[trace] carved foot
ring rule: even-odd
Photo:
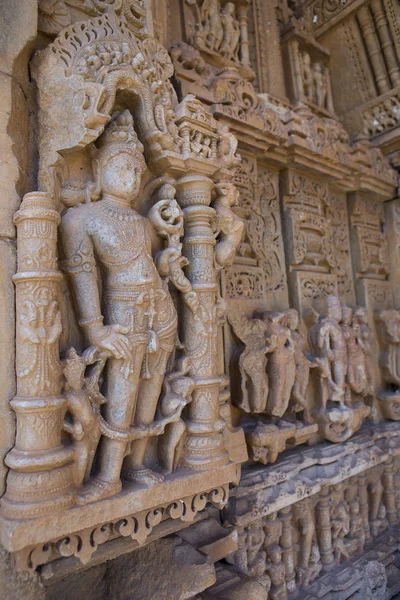
[[[135,483],[143,484],[147,487],[151,487],[158,484],[162,483],[164,480],[164,476],[160,474],[155,472],[148,468],[144,468],[140,469],[124,469],[123,474],[124,479],[130,482]]]
[[[86,484],[82,488],[78,493],[77,502],[80,505],[91,503],[114,495],[120,492],[122,488],[122,482],[114,483],[105,482],[96,478],[91,480]]]

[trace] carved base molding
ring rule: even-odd
[[[293,447],[307,442],[310,438],[318,432],[318,423],[312,423],[309,424],[298,421],[293,421],[281,420],[277,425],[260,422],[257,423],[255,427],[247,431],[245,424],[244,426],[249,452],[249,458],[254,461],[266,464],[275,462],[279,454],[287,448]]]
[[[397,526],[374,541],[361,558],[339,565],[331,571],[322,575],[305,590],[295,597],[299,600],[313,600],[317,598],[323,600],[329,600],[337,594],[340,599],[361,598],[361,594],[365,591],[364,585],[366,574],[368,577],[368,565],[373,563],[372,567],[375,571],[374,576],[376,587],[376,598],[380,598],[378,593],[385,590],[387,599],[392,598],[400,592],[400,562],[397,550],[400,537],[400,530]],[[382,565],[381,570],[378,565]],[[356,595],[358,591],[360,596]]]
[[[288,451],[284,457],[280,457],[275,464],[264,467],[255,466],[243,468],[240,484],[232,493],[224,512],[226,523],[244,526],[259,517],[271,514],[319,492],[325,485],[334,485],[359,474],[374,466],[387,462],[392,457],[400,456],[400,431],[396,423],[382,423],[374,426],[366,425],[348,441],[336,444],[322,443],[311,448],[298,448],[293,451]]]
[[[83,564],[88,562],[99,546],[118,537],[125,538],[129,537],[140,545],[146,542],[154,527],[169,519],[190,523],[209,504],[222,509],[228,500],[230,483],[237,483],[239,475],[238,467],[232,464],[211,473],[197,473],[191,474],[183,470],[174,473],[162,484],[149,488],[124,488],[121,493],[112,498],[96,503],[96,511],[92,505],[75,507],[65,512],[60,520],[53,515],[27,521],[21,520],[3,519],[0,529],[1,542],[7,550],[14,554],[17,567],[22,570],[33,570],[51,561],[66,557],[76,556]],[[182,494],[186,489],[187,495]]]
[[[334,598],[340,598],[340,600],[368,598],[364,594],[372,584],[377,587],[371,591],[377,594],[379,591],[386,595],[369,597],[378,598],[384,597],[388,600],[397,596],[400,591],[400,562],[397,549],[400,537],[400,528],[392,527],[376,540],[366,550],[363,555],[351,561],[347,561],[322,574],[304,590],[298,590],[288,596],[297,600],[330,600]],[[259,585],[260,597],[264,599],[266,592],[262,582],[251,581],[245,576],[241,576],[229,565],[219,564],[216,570],[217,574],[217,583],[208,590],[206,594],[200,596],[200,600],[211,600],[215,598],[230,598],[232,592],[237,593],[243,589],[243,598],[246,597],[245,593],[250,590],[256,590]],[[240,595],[236,596],[232,598],[242,598]]]

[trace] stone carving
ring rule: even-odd
[[[62,369],[57,345],[61,334],[61,315],[59,307],[59,288],[61,275],[56,268],[56,257],[57,229],[60,219],[54,200],[46,193],[35,192],[26,196],[14,220],[19,232],[19,251],[18,272],[14,277],[16,288],[17,329],[16,333],[17,355],[16,361],[17,379],[17,394],[11,402],[17,421],[17,434],[14,447],[7,456],[6,462],[10,470],[7,480],[7,495],[2,500],[2,512],[13,518],[37,516],[55,509],[65,510],[74,504],[76,493],[74,482],[73,461],[74,449],[61,443],[62,426],[67,408],[67,399],[61,395],[62,387]],[[30,452],[33,447],[36,451]]]
[[[297,311],[290,309],[286,313],[288,322],[288,326],[291,331],[291,336],[294,348],[294,357],[296,370],[294,382],[291,393],[292,407],[295,412],[304,411],[304,416],[306,421],[310,421],[310,409],[306,394],[309,381],[310,369],[316,365],[310,358],[308,350],[307,336],[303,330]]]
[[[168,505],[160,506],[116,520],[102,524],[91,530],[84,530],[76,532],[70,536],[50,541],[44,545],[26,549],[18,558],[21,570],[34,570],[47,563],[60,558],[75,556],[83,564],[87,564],[99,546],[116,537],[129,538],[143,544],[163,519],[178,520],[189,523],[194,520],[199,511],[203,511],[207,504],[211,504],[217,508],[222,509],[226,503],[228,496],[225,486],[212,489],[200,494],[184,497]]]
[[[161,484],[168,473],[184,466],[202,472],[213,466],[225,478],[226,468],[233,475],[223,432],[226,423],[219,413],[219,392],[226,379],[216,363],[218,327],[225,307],[218,293],[220,272],[233,261],[244,225],[231,209],[238,200],[230,169],[238,164],[237,141],[226,125],[219,124],[197,99],[189,95],[179,106],[168,78],[174,73],[167,53],[152,37],[140,42],[111,9],[100,18],[69,26],[41,55],[35,70],[40,94],[40,186],[50,191],[28,194],[15,218],[19,236],[20,270],[15,279],[18,297],[18,391],[12,405],[17,415],[17,441],[7,460],[10,470],[2,514],[8,517],[34,517],[117,496],[123,488],[121,478],[133,484],[132,492]],[[60,264],[73,301],[62,316],[59,286],[63,276],[57,269],[57,242],[62,254]],[[57,237],[60,204],[66,206]],[[176,302],[182,311],[179,340]],[[97,525],[95,511],[87,528]],[[65,353],[60,361],[60,336]],[[135,97],[133,103],[116,95]],[[56,85],[58,94],[46,94]],[[113,514],[121,515],[122,505]]]
[[[249,517],[247,524],[239,527],[240,539],[239,550],[230,557],[229,561],[237,570],[262,583],[267,574],[270,581],[270,596],[282,599],[287,599],[291,590],[298,593],[306,587],[309,594],[319,589],[319,583],[323,566],[334,566],[361,554],[364,548],[366,526],[373,539],[378,541],[388,526],[386,515],[386,506],[382,499],[382,484],[386,467],[382,466],[368,469],[363,475],[352,477],[334,485],[318,487],[311,497],[297,501],[277,513],[268,508],[264,511],[270,513],[261,517],[256,513]],[[242,559],[250,556],[253,560],[254,569],[248,569],[248,563]],[[237,513],[230,514],[240,520],[245,515]],[[281,560],[284,554],[287,560]]]
[[[115,10],[115,12],[125,18],[129,26],[136,35],[142,38],[151,33],[149,21],[149,11],[144,2],[139,0],[39,0],[39,18],[38,29],[47,34],[56,35],[65,27],[71,24],[76,20],[80,20],[86,16],[94,17],[102,15],[110,9]]]
[[[243,32],[238,20],[237,21],[235,3],[231,2],[227,2],[222,7],[219,0],[203,0],[199,3],[198,0],[185,0],[189,6],[193,7],[196,25],[192,40],[192,43],[200,49],[206,49],[219,54],[227,60],[235,62],[245,62],[241,48],[241,37],[243,41]]]
[[[344,194],[336,194],[331,200],[329,207],[331,224],[335,232],[333,239],[335,249],[336,265],[334,271],[337,277],[338,292],[339,298],[353,305],[355,297],[351,258],[350,237],[348,227],[348,223],[347,200]]]
[[[97,174],[96,185],[101,198],[98,202],[71,208],[64,214],[61,225],[61,237],[65,258],[62,264],[70,279],[78,307],[79,323],[85,334],[85,339],[97,352],[109,355],[106,362],[107,396],[105,418],[112,428],[120,431],[120,439],[105,436],[102,442],[98,475],[80,493],[80,502],[90,502],[116,493],[121,490],[120,473],[125,456],[125,477],[150,486],[163,479],[143,465],[147,439],[144,431],[139,442],[137,434],[122,436],[132,423],[146,428],[154,419],[167,364],[175,345],[177,320],[172,300],[153,263],[146,234],[146,222],[135,210],[140,182],[145,167],[143,148],[137,138],[130,113],[126,111],[115,116],[99,139],[94,157]],[[164,199],[153,205],[150,219],[165,235],[178,237],[182,229],[182,213],[175,201]],[[171,245],[158,258],[158,267],[161,273],[180,285],[181,276],[176,274],[176,263],[180,262],[179,245],[170,251]],[[102,273],[102,298],[97,295],[97,269]],[[182,404],[169,418],[175,420],[185,404],[182,398]],[[127,442],[131,442],[131,452],[127,453]],[[189,281],[187,294],[193,294]]]
[[[361,394],[367,387],[367,383],[364,354],[359,341],[360,334],[358,325],[351,326],[352,311],[346,307],[343,312],[339,299],[335,296],[329,295],[327,299],[327,313],[325,317],[319,316],[311,309],[308,316],[310,320],[309,339],[311,353],[316,367],[313,372],[318,385],[319,408],[315,412],[316,417],[322,424],[323,435],[331,441],[341,441],[351,436],[361,425],[363,418],[369,414],[369,410],[361,400],[357,404],[351,397],[346,386],[346,382],[354,393]]]
[[[358,195],[353,199],[352,208],[350,215],[352,228],[351,231],[353,244],[357,250],[356,255],[355,267],[360,277],[375,279],[385,279],[388,273],[388,268],[387,241],[384,233],[382,233],[382,225],[384,221],[383,208],[381,204]]]
[[[400,312],[393,309],[380,311],[377,315],[381,343],[380,364],[382,372],[384,385],[383,389],[379,391],[380,406],[385,417],[391,419],[398,420],[400,417],[399,394],[400,378],[399,363],[400,337],[399,333],[400,317]]]
[[[291,173],[286,181],[285,210],[284,215],[291,241],[289,247],[289,261],[296,269],[331,272],[336,265],[336,260],[332,232],[330,228],[330,216],[328,207],[329,199],[329,190],[326,186],[297,174]]]
[[[240,358],[239,365],[242,376],[242,394],[239,406],[247,412],[258,413],[264,413],[278,417],[283,415],[288,406],[295,376],[294,348],[290,330],[286,325],[286,315],[282,313],[265,313],[262,318],[251,319],[241,315],[237,315],[233,311],[227,316],[236,334],[245,343],[246,347]]]
[[[389,131],[393,128],[398,126],[400,121],[400,96],[398,92],[376,103],[375,101],[372,106],[365,110],[362,115],[364,123],[365,131],[369,136],[375,136],[383,132]]]
[[[314,580],[322,569],[316,534],[316,528],[313,517],[313,507],[311,499],[307,498],[294,505],[294,516],[300,539],[297,563],[297,582],[300,587],[305,587]]]
[[[113,596],[124,595],[120,570],[134,559],[137,599],[158,586],[168,596],[257,600],[298,598],[396,596],[400,571],[397,562],[400,508],[399,416],[398,327],[397,243],[386,207],[398,184],[399,153],[397,149],[400,30],[394,0],[279,2],[239,0],[22,0],[8,4],[0,37],[6,41],[0,105],[6,119],[0,134],[6,177],[2,184],[0,259],[2,281],[0,431],[0,542],[12,555],[12,564],[46,584],[46,595],[62,597],[73,572],[77,596],[90,568],[116,557],[101,582]],[[165,535],[164,546],[178,550],[173,558],[152,550]],[[186,569],[172,569],[184,552]],[[379,367],[375,327],[382,343]]]
[[[239,408],[252,415],[266,415],[256,421],[244,418],[242,422],[245,429],[251,459],[262,463],[275,462],[279,453],[285,449],[287,440],[291,440],[295,443],[304,443],[317,429],[316,423],[310,424],[310,410],[305,395],[308,382],[309,372],[312,362],[305,353],[305,340],[298,330],[299,322],[298,313],[292,309],[281,313],[275,312],[266,312],[253,318],[245,317],[233,309],[228,311],[228,319],[235,334],[246,345],[239,358],[239,368],[241,376],[241,392],[236,401]],[[294,411],[304,411],[305,423],[280,420],[288,411],[291,398]]]
[[[334,113],[330,83],[330,77],[328,68],[319,62],[312,62],[310,54],[304,50],[300,56],[302,86],[305,98],[310,102],[319,107],[326,110],[331,113]]]

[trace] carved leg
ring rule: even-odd
[[[121,377],[121,369],[124,365],[124,360],[110,359],[107,364],[105,396],[108,398],[105,407],[105,420],[112,426],[128,430],[131,424],[137,398],[142,361],[146,348],[145,344],[136,344],[133,359],[131,366],[131,374],[127,377]],[[100,443],[100,468],[96,476],[85,485],[78,494],[78,503],[84,504],[102,499],[118,493],[122,487],[120,476],[123,460],[126,453],[126,442],[103,437]]]
[[[168,356],[166,355],[160,359],[160,353],[148,354],[149,368],[152,375],[150,379],[141,379],[136,410],[134,417],[134,423],[147,425],[153,422],[162,388]],[[130,454],[125,458],[123,473],[123,477],[129,481],[140,483],[150,486],[160,483],[165,479],[162,475],[153,471],[144,464],[146,450],[149,438],[143,438],[132,443]]]

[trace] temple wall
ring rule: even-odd
[[[400,10],[393,0],[352,0],[348,2],[233,0],[2,0],[0,8],[0,597],[5,600],[105,599],[162,600],[288,600],[397,598],[400,593],[400,254],[399,182],[400,152]]]

